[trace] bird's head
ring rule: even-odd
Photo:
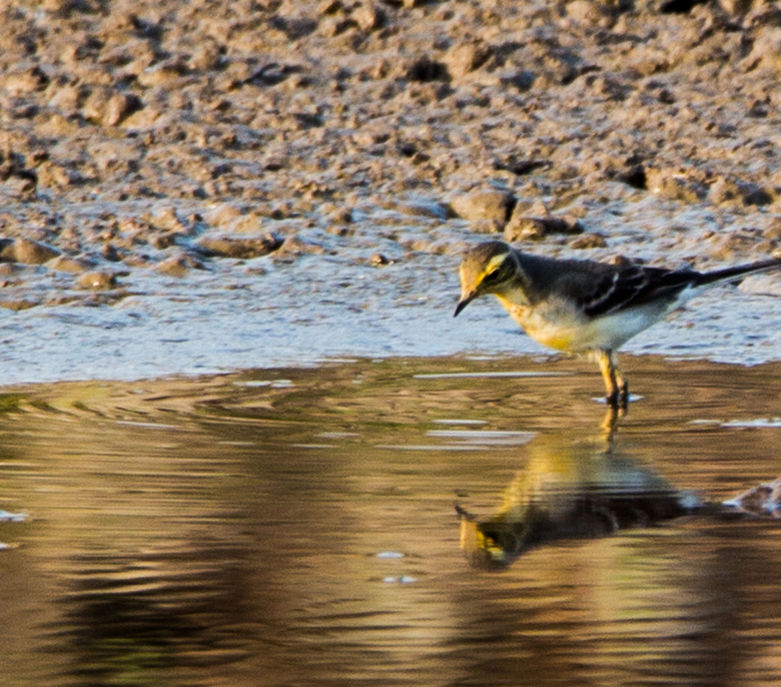
[[[506,243],[499,241],[488,241],[480,244],[470,249],[465,253],[460,266],[461,296],[454,313],[455,317],[474,299],[485,294],[495,294],[500,295],[506,291],[518,274],[519,267],[512,248]]]

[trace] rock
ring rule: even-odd
[[[84,182],[84,178],[78,170],[50,161],[46,161],[36,169],[37,183],[41,188],[65,188],[80,184]]]
[[[130,93],[116,93],[109,98],[106,105],[102,120],[103,124],[110,126],[114,126],[120,123],[134,112],[143,108],[143,104],[140,98],[134,94]]]
[[[754,0],[719,0],[718,3],[725,12],[732,15],[745,15],[752,7]]]
[[[511,242],[534,240],[540,240],[551,234],[580,234],[585,230],[578,220],[569,218],[555,217],[548,215],[540,217],[520,216],[514,215],[504,230],[504,237],[506,241]]]
[[[718,177],[708,190],[708,200],[716,205],[728,205],[732,204],[747,205],[768,205],[774,200],[771,192],[755,184],[743,181],[732,176],[724,175]]]
[[[501,231],[507,222],[515,205],[515,197],[509,192],[498,190],[480,190],[456,197],[450,204],[452,210],[455,215],[471,222],[481,222],[491,226],[493,231]]]
[[[306,254],[308,253],[321,254],[325,252],[322,245],[305,241],[297,236],[290,236],[284,239],[284,240],[275,253],[275,257],[277,256],[282,257],[286,256]]]
[[[214,70],[220,67],[223,59],[220,47],[214,43],[209,42],[196,46],[190,58],[188,65],[189,68],[196,71],[207,71]]]
[[[32,240],[23,238],[17,238],[5,245],[0,252],[0,260],[16,262],[27,264],[42,264],[56,257],[62,253],[59,250],[49,245]]]
[[[772,241],[781,241],[781,217],[774,217],[769,223],[762,233],[763,238]]]
[[[574,0],[567,3],[565,9],[567,16],[580,23],[587,24],[596,24],[603,18],[605,13],[603,8],[600,3],[595,3],[588,0]]]
[[[351,13],[352,18],[362,31],[372,31],[381,28],[385,23],[386,19],[386,15],[384,11],[372,2],[363,2],[355,9]]]
[[[185,277],[191,269],[204,269],[204,265],[197,259],[185,253],[181,253],[170,257],[157,264],[154,268],[155,271],[171,276],[178,277]]]
[[[650,166],[644,166],[646,187],[649,191],[657,195],[690,203],[696,203],[704,199],[707,193],[707,187],[704,182],[703,175],[697,173],[693,170],[678,170]]]
[[[198,246],[209,256],[249,259],[266,255],[280,248],[283,242],[280,238],[270,232],[261,237],[245,237],[227,236],[205,237],[198,241]]]
[[[93,271],[82,274],[77,281],[77,286],[82,289],[97,290],[107,290],[115,288],[117,284],[116,274],[104,271]]]
[[[93,87],[85,101],[81,111],[82,116],[87,120],[93,123],[98,124],[102,123],[109,101],[114,92],[110,87]]]
[[[118,250],[116,246],[110,243],[106,243],[101,250],[101,256],[105,259],[111,262],[117,262],[121,261],[122,257]]]
[[[421,217],[443,221],[447,219],[449,214],[449,209],[446,205],[432,200],[428,201],[420,199],[400,203],[393,208],[405,215],[416,217]],[[333,221],[337,221],[337,217],[333,217]],[[352,221],[351,217],[349,220],[341,220],[344,221]]]
[[[137,79],[139,85],[145,88],[161,87],[171,88],[186,73],[187,69],[186,65],[177,61],[164,62],[153,65],[145,69],[138,74]]]
[[[64,85],[56,90],[48,102],[48,106],[62,110],[68,113],[78,110],[81,106],[83,98],[83,89],[75,85]]]
[[[82,273],[94,266],[92,262],[83,258],[74,258],[64,255],[60,255],[46,262],[46,266],[51,269],[57,271],[77,274]]]
[[[10,299],[6,300],[0,300],[0,307],[14,311],[19,311],[35,307],[40,304],[38,301],[34,301],[27,299]]]
[[[575,249],[589,249],[606,247],[607,245],[606,239],[600,234],[588,232],[582,234],[568,243],[569,247]]]
[[[23,95],[44,89],[49,82],[49,78],[37,64],[21,64],[7,73],[4,77],[0,78],[0,85],[12,95]]]
[[[491,49],[483,41],[477,40],[464,43],[460,43],[451,48],[445,56],[443,61],[447,68],[451,77],[455,79],[459,79],[483,65],[491,54]]]

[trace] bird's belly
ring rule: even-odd
[[[551,308],[537,309],[512,304],[511,307],[506,306],[511,315],[523,328],[529,336],[544,345],[557,350],[577,353],[596,349],[615,350],[635,335],[652,325],[663,315],[665,310],[658,307],[637,308],[595,318],[590,320],[580,313],[562,304]]]

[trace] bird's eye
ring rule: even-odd
[[[491,283],[496,281],[499,277],[500,271],[498,268],[486,274],[483,278],[483,283]]]

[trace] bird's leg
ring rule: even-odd
[[[619,395],[619,401],[622,408],[626,409],[629,399],[628,382],[623,372],[618,365],[614,351],[609,351],[608,354],[614,373],[617,384]]]
[[[615,368],[612,351],[604,350],[599,350],[597,354],[598,363],[604,380],[606,391],[606,400],[609,406],[614,407],[618,407],[621,394],[617,381]]]

